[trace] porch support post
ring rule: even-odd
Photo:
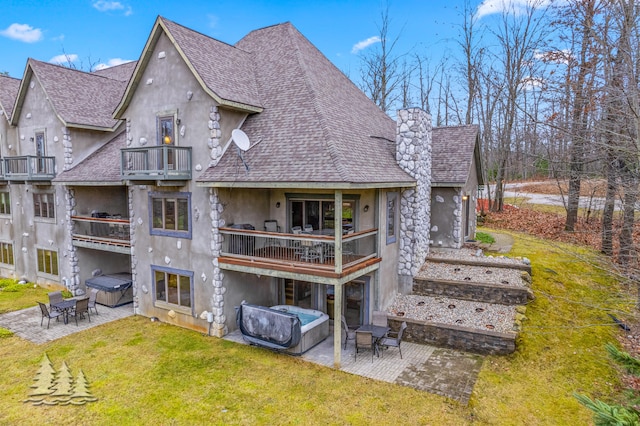
[[[342,291],[343,284],[338,284],[334,286],[334,368],[339,370],[341,367],[341,354],[342,350],[341,337],[342,331],[341,314],[342,297],[343,289]]]
[[[342,215],[343,195],[341,190],[335,190],[334,195],[334,245],[335,247],[334,252],[335,272],[338,273],[342,272]],[[335,284],[334,289],[334,369],[340,369],[342,347],[341,343],[342,325],[341,321],[342,303],[342,284]]]

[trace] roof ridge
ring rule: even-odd
[[[295,54],[298,62],[303,69],[304,80],[309,90],[313,97],[312,102],[316,115],[317,116],[323,133],[327,151],[336,170],[342,179],[346,180],[349,175],[347,167],[342,162],[339,150],[329,131],[329,124],[325,115],[324,108],[321,107],[320,97],[317,92],[317,88],[310,82],[310,69],[304,60],[305,56],[301,52],[299,44],[302,41],[307,41],[307,39],[301,40],[299,36],[289,38],[295,46]],[[303,37],[301,33],[290,23],[286,28],[290,35],[298,34]],[[312,43],[308,42],[317,53],[325,57]]]

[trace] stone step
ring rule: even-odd
[[[450,264],[455,265],[460,265],[477,266],[497,268],[514,269],[524,271],[532,275],[532,270],[531,265],[518,259],[507,258],[481,257],[469,257],[461,259],[448,258],[444,257],[440,257],[433,255],[426,256],[426,261]],[[504,262],[500,260],[504,258]]]

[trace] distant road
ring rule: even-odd
[[[524,183],[509,183],[505,185],[504,196],[518,198],[518,199],[527,198],[526,203],[533,204],[537,204],[557,206],[565,206],[567,200],[565,194],[565,199],[563,202],[563,197],[559,195],[554,195],[534,193],[519,191],[519,189]],[[581,196],[579,202],[579,207],[592,210],[603,210],[605,202],[605,198],[599,197],[591,197]],[[620,210],[622,203],[617,198],[616,203],[616,210]],[[491,185],[489,186],[492,196],[495,192],[495,185]],[[482,195],[485,199],[487,196],[485,186],[485,190]],[[525,184],[528,186],[532,184],[530,181]]]

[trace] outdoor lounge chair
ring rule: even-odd
[[[53,291],[55,292],[50,292],[48,293],[49,303],[49,308],[52,312],[56,310],[54,306],[56,304],[64,301],[61,291]]]
[[[356,352],[354,360],[357,360],[357,355],[361,349],[366,350],[371,350],[372,354],[372,363],[373,361],[373,356],[375,352],[375,347],[372,332],[368,331],[358,331],[356,330],[355,334]]]
[[[71,313],[74,317],[77,325],[78,325],[78,316],[83,319],[86,312],[90,323],[90,316],[88,304],[89,304],[89,298],[84,298],[76,301],[75,307]]]
[[[264,228],[265,232],[277,233],[281,233],[281,227],[278,225],[277,220],[264,220]],[[281,246],[281,241],[276,238],[268,238],[266,246]]]
[[[348,340],[355,340],[356,336],[355,334],[355,330],[350,330],[346,321],[346,318],[342,314],[341,319],[342,326],[345,336],[344,349],[346,349]]]
[[[401,344],[403,333],[407,326],[406,322],[402,322],[400,328],[395,337],[385,337],[381,339],[379,345],[386,348],[391,347],[397,347],[399,351],[401,360],[402,359]]]
[[[90,309],[94,309],[96,315],[98,315],[98,313],[96,305],[97,293],[98,295],[99,290],[95,288],[91,290],[89,298],[88,307]]]
[[[46,304],[42,303],[43,302],[38,302],[41,312],[42,315],[41,320],[41,326],[42,326],[45,316],[48,320],[47,329],[49,329],[50,319],[55,317],[57,322],[59,317],[65,314],[61,311],[55,311],[55,310],[50,312],[47,308]]]

